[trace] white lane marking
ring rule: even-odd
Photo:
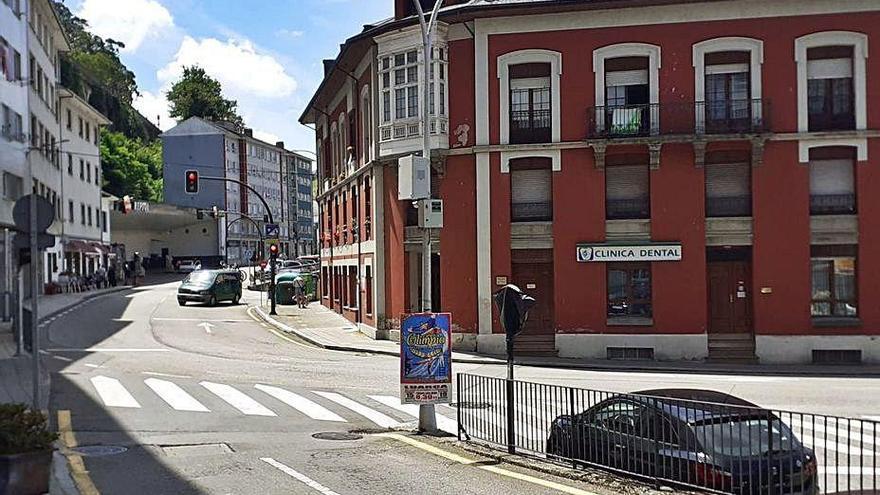
[[[861,418],[871,421],[880,422],[880,416],[865,415]]]
[[[97,353],[101,352],[116,353],[129,353],[152,352],[171,352],[171,349],[161,348],[105,348],[92,347],[88,348],[56,348],[48,349],[49,352],[93,352]]]
[[[94,368],[96,369],[103,368],[103,366],[90,363],[84,363],[84,366]]]
[[[62,361],[67,362],[73,362],[74,360],[70,358],[64,357],[62,356],[52,355],[52,358]]]
[[[177,378],[188,379],[193,377],[186,375],[180,375],[164,373],[147,371],[142,371],[141,374],[151,376],[156,376],[173,378]]]
[[[787,418],[783,417],[783,422],[788,424],[797,437],[802,438],[809,438],[813,436],[805,432],[811,431],[825,434],[849,441],[849,443],[856,445],[862,443],[874,445],[877,441],[873,427],[871,423],[861,423],[854,420],[848,432],[845,424],[841,423],[836,425],[832,422],[825,426],[823,417],[819,417],[815,418],[815,423],[810,419],[803,420],[796,418]],[[822,439],[816,439],[818,443],[822,443]],[[880,430],[876,433],[880,436]]]
[[[380,412],[363,405],[339,394],[331,392],[314,391],[312,392],[338,404],[368,419],[377,425],[384,428],[392,428],[398,426],[400,422]]]
[[[196,326],[199,326],[203,328],[207,334],[212,334],[212,329],[215,325],[212,324],[208,322],[204,322]]]
[[[154,378],[144,379],[144,383],[154,391],[157,395],[174,409],[180,411],[205,412],[211,411],[177,385],[171,382]]]
[[[140,405],[118,380],[103,376],[96,376],[90,379],[92,383],[104,404],[109,407],[140,408]]]
[[[272,466],[286,474],[296,479],[317,491],[325,495],[339,495],[339,494],[289,467],[271,458],[259,458],[264,462]]]
[[[871,477],[876,476],[880,476],[880,468],[874,468],[870,466],[857,466],[827,466],[818,468],[819,476],[819,480],[822,481],[825,474],[833,476],[833,475],[848,476],[866,476]],[[847,481],[845,478],[840,480],[840,485],[847,485]],[[858,485],[857,480],[854,480],[853,485]],[[828,480],[831,484],[834,480]],[[856,494],[860,492],[852,492]],[[865,493],[870,493],[866,491]]]
[[[399,398],[391,396],[368,396],[372,399],[387,406],[419,419],[419,406],[411,404],[401,404]],[[437,427],[441,430],[454,435],[457,434],[458,428],[457,422],[435,412]]]
[[[223,400],[246,415],[263,416],[276,416],[275,413],[248,396],[234,388],[228,385],[204,381],[199,384]]]
[[[320,405],[306,398],[294,393],[280,388],[258,384],[254,387],[272,396],[297,410],[313,419],[325,421],[347,422],[345,419]]]

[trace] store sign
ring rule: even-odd
[[[682,248],[680,243],[659,243],[655,244],[610,245],[606,244],[577,244],[577,261],[582,263],[595,262],[629,262],[680,261],[682,257]]]
[[[451,315],[447,313],[423,313],[409,315],[402,321],[400,338],[401,344],[401,404],[428,404],[449,403],[452,378],[451,363]]]

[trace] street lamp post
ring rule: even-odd
[[[432,52],[432,45],[434,30],[437,22],[439,10],[443,0],[436,0],[430,18],[426,20],[424,11],[419,0],[412,0],[418,15],[422,35],[423,67],[422,90],[422,138],[422,156],[428,160],[429,165],[428,182],[430,186],[430,94],[431,82],[430,78],[433,61]],[[432,273],[431,232],[430,228],[424,228],[422,246],[422,312],[432,312]],[[419,431],[433,433],[437,431],[435,408],[433,404],[420,405],[419,416]],[[429,198],[421,201],[430,202],[430,191]]]

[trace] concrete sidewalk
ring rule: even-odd
[[[622,372],[707,374],[718,375],[793,376],[844,377],[880,378],[880,365],[845,366],[740,364],[736,363],[717,363],[701,361],[621,361],[519,356],[515,358],[515,365],[525,366],[579,370]],[[399,356],[399,344],[391,341],[374,340],[359,332],[356,326],[338,314],[317,303],[313,303],[305,310],[290,306],[277,306],[278,316],[269,316],[268,304],[263,300],[262,308],[256,296],[250,295],[249,301],[263,319],[281,331],[292,333],[304,340],[322,348],[341,351],[362,352]],[[492,365],[506,365],[506,357],[471,353],[453,352],[453,362]]]

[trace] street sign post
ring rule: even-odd
[[[401,403],[408,404],[431,405],[449,403],[452,378],[451,337],[451,315],[447,313],[421,313],[409,315],[402,320],[400,337],[401,347],[400,355],[401,389]]]

